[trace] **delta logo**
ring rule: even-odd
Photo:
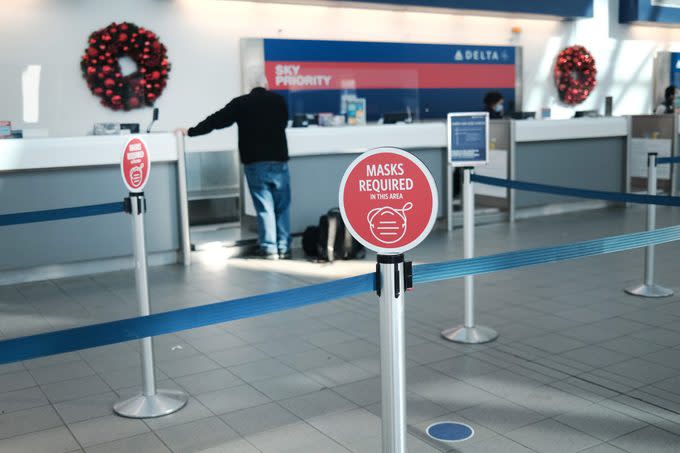
[[[510,57],[509,53],[504,50],[500,52],[498,50],[484,49],[466,49],[468,50],[457,49],[454,53],[454,60],[458,62],[478,61],[485,62],[499,62],[508,61]]]

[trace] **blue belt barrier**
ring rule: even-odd
[[[680,156],[677,156],[673,157],[661,157],[656,160],[657,165],[663,164],[667,164],[680,163]]]
[[[580,189],[510,180],[473,174],[471,180],[478,183],[506,188],[526,191],[547,193],[556,195],[594,199],[611,201],[672,206],[680,206],[680,197],[646,195],[612,192]]]
[[[115,213],[124,211],[124,202],[117,202],[95,205],[48,210],[18,213],[0,215],[0,226],[16,225],[57,220],[101,215]]]
[[[150,315],[0,341],[0,364],[8,363],[170,333],[297,308],[335,299],[353,296],[373,290],[375,274],[371,273],[345,279],[272,293]],[[680,225],[667,228],[544,248],[510,252],[483,257],[433,264],[414,266],[414,282],[419,283],[431,282],[540,264],[622,251],[680,240]]]

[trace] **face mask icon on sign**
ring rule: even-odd
[[[132,183],[133,187],[137,187],[141,185],[143,177],[143,173],[144,163],[142,163],[138,166],[132,167],[129,172],[130,174],[130,179]]]
[[[413,206],[412,202],[407,202],[401,209],[397,209],[390,207],[375,208],[370,211],[367,216],[371,232],[375,238],[384,243],[389,244],[395,243],[402,239],[406,233],[407,227],[407,220],[405,212],[411,210]]]

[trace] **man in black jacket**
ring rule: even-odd
[[[236,123],[238,127],[239,154],[257,214],[259,246],[256,256],[267,259],[290,259],[290,187],[287,161],[289,157],[285,130],[288,122],[288,110],[284,97],[267,90],[266,78],[261,77],[257,87],[248,94],[235,98],[223,108],[209,116],[194,127],[181,131],[190,137],[206,134],[216,129],[226,128]]]

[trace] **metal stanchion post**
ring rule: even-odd
[[[398,255],[378,255],[376,288],[379,296],[380,310],[380,345],[382,416],[382,453],[406,453],[406,432],[405,351],[404,302],[404,291],[412,286],[412,272],[411,263],[404,263],[404,254]]]
[[[442,331],[442,336],[448,340],[459,343],[476,344],[489,342],[494,340],[498,337],[498,333],[494,330],[488,327],[475,325],[474,314],[474,276],[464,276],[465,290],[464,294],[465,300],[465,317],[463,326],[458,326]],[[473,168],[463,168],[463,204],[464,224],[463,228],[464,232],[464,258],[474,258],[474,209],[474,188],[471,179]]]
[[[177,143],[178,159],[178,187],[179,217],[181,237],[182,259],[184,266],[191,266],[191,245],[189,221],[186,170],[185,139],[183,134],[179,132],[175,134]]]
[[[673,295],[673,291],[669,289],[654,283],[655,265],[655,245],[646,246],[645,255],[644,284],[625,289],[626,293],[637,296],[651,298],[667,297]],[[648,153],[648,195],[657,195],[657,153]],[[656,227],[656,205],[652,204],[647,204],[647,231],[653,231]]]
[[[133,418],[151,418],[171,414],[182,408],[189,401],[186,393],[174,390],[156,390],[154,371],[153,344],[151,336],[140,340],[142,356],[142,377],[143,388],[142,393],[131,398],[116,403],[113,408],[116,413],[122,416]],[[143,193],[130,193],[130,197],[125,199],[126,211],[132,215],[133,235],[133,244],[135,264],[135,276],[140,315],[145,316],[150,314],[144,222],[144,214],[146,210],[146,202]]]

